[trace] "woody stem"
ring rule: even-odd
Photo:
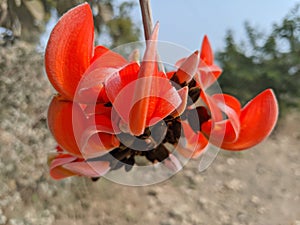
[[[152,19],[152,15],[150,3],[150,0],[140,0],[140,5],[142,17],[144,30],[145,40],[149,40],[152,30],[153,24]]]
[[[150,0],[140,0],[140,5],[142,17],[143,22],[145,41],[149,40],[152,32],[153,24],[152,17],[152,13],[151,9]],[[164,68],[162,63],[158,54],[157,53],[158,67],[159,71],[163,71],[164,73]]]

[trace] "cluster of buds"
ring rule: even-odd
[[[181,168],[180,162],[177,158],[178,155],[188,158],[197,158],[212,145],[227,150],[236,151],[248,149],[259,143],[269,135],[276,123],[278,114],[278,105],[272,89],[267,89],[251,100],[243,107],[235,97],[222,93],[208,94],[208,89],[215,83],[222,71],[214,62],[213,53],[208,38],[204,37],[200,51],[196,51],[186,58],[181,59],[176,63],[174,71],[164,72],[158,63],[157,44],[159,25],[155,25],[140,63],[134,56],[127,60],[121,55],[103,46],[94,46],[94,29],[92,12],[88,4],[82,4],[67,12],[59,21],[51,33],[45,55],[45,62],[46,72],[51,83],[58,93],[51,101],[48,112],[48,126],[58,145],[55,152],[49,156],[50,175],[55,179],[61,179],[75,175],[87,176],[95,179],[102,176],[112,170],[123,168],[128,172],[136,165],[137,157],[143,157],[150,164],[162,163],[168,168],[176,171]]]

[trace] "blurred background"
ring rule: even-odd
[[[0,0],[0,192],[0,224],[18,225],[77,224],[158,224],[162,225],[183,224],[216,224],[295,225],[300,224],[300,156],[299,152],[300,140],[300,58],[300,2],[283,0],[273,1],[244,1],[230,0],[225,3],[215,0],[209,3],[205,1],[152,1],[153,18],[161,23],[161,40],[171,41],[193,50],[200,47],[202,36],[207,33],[210,38],[217,62],[224,70],[219,82],[224,92],[235,95],[244,103],[266,88],[273,88],[278,98],[280,107],[280,119],[275,131],[268,140],[248,151],[242,152],[231,152],[221,151],[213,164],[204,173],[199,173],[197,168],[199,161],[192,161],[180,172],[168,181],[147,187],[128,187],[119,185],[103,179],[93,182],[85,178],[73,178],[55,182],[48,176],[47,156],[56,146],[47,128],[46,115],[49,102],[55,91],[50,85],[44,72],[43,57],[45,47],[51,30],[61,15],[84,0]],[[142,25],[138,1],[104,0],[88,1],[93,11],[97,43],[112,48],[124,43],[143,40]]]

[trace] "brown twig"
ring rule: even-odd
[[[152,13],[151,9],[150,0],[140,0],[140,5],[142,17],[143,22],[145,41],[149,40],[152,32],[153,26]],[[163,71],[164,73],[164,68],[162,62],[161,62],[159,54],[157,54],[158,66],[159,71]]]
[[[142,17],[143,22],[144,32],[145,40],[149,40],[152,30],[153,26],[152,17],[151,7],[150,4],[150,0],[140,0],[140,5]]]

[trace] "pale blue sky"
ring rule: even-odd
[[[235,38],[239,41],[245,39],[244,26],[245,21],[248,21],[260,30],[267,32],[271,29],[273,23],[282,21],[282,19],[300,0],[228,0],[224,1],[220,0],[151,0],[153,18],[154,22],[159,21],[160,27],[159,40],[171,42],[182,46],[192,51],[200,48],[201,42],[204,35],[208,35],[214,51],[224,48],[224,38],[227,30],[230,29],[234,31]],[[47,30],[42,36],[40,49],[43,49],[50,32],[55,24],[57,18],[53,17],[51,22],[47,25]],[[138,24],[142,25],[139,5],[133,10],[132,15]],[[109,40],[102,39],[104,45]],[[124,0],[116,0],[118,4]],[[138,0],[133,0],[138,3]]]
[[[151,2],[154,21],[160,21],[160,30],[159,39],[176,43],[182,45],[191,50],[199,48],[204,34],[208,35],[214,50],[221,49],[224,45],[224,37],[227,29],[232,29],[238,41],[245,37],[244,32],[243,25],[246,20],[259,29],[269,31],[274,22],[280,22],[281,20],[295,4],[300,2],[300,0],[228,0],[226,1],[218,0],[153,0]]]

